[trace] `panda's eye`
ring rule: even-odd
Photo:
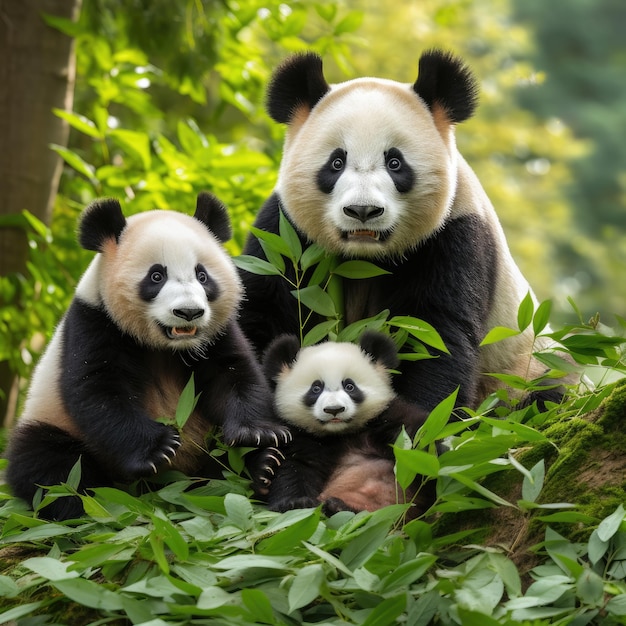
[[[167,276],[166,271],[165,273],[165,268],[159,265],[154,265],[150,270],[150,281],[156,284],[163,282]]]
[[[337,171],[341,171],[344,167],[345,163],[343,159],[338,157],[332,161],[331,166],[333,170]]]
[[[317,380],[312,383],[312,384],[310,389],[312,393],[317,395],[321,393],[323,391],[324,385],[322,381],[318,380]]]
[[[201,284],[205,284],[208,282],[209,278],[207,273],[204,269],[200,268],[199,267],[196,271],[196,275],[197,279]]]
[[[388,170],[389,169],[393,171],[397,171],[401,169],[402,165],[402,164],[400,160],[396,158],[391,158],[387,163]]]
[[[356,387],[356,386],[352,379],[346,379],[343,381],[343,385],[344,389],[347,393],[351,393],[355,391]]]

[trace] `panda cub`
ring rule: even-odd
[[[268,348],[263,359],[264,370],[274,389],[274,405],[278,416],[289,426],[293,440],[279,451],[268,451],[273,458],[263,482],[266,486],[268,507],[278,511],[316,506],[322,502],[326,515],[343,510],[357,511],[377,509],[392,503],[408,501],[415,495],[415,488],[403,495],[394,478],[394,457],[391,445],[398,435],[407,410],[417,414],[410,421],[415,424],[423,423],[425,414],[401,401],[394,393],[389,370],[398,366],[396,345],[389,337],[378,332],[368,331],[361,336],[360,344],[327,342],[301,349],[297,337],[290,335],[279,336]]]
[[[220,475],[206,450],[206,436],[221,426],[225,442],[234,445],[265,445],[289,439],[287,428],[277,428],[271,414],[271,391],[236,320],[243,291],[235,267],[221,244],[232,236],[227,210],[210,193],[199,194],[194,217],[171,211],[150,211],[125,218],[116,199],[96,200],[84,210],[79,228],[79,241],[83,248],[98,252],[80,280],[72,302],[34,372],[25,407],[9,442],[7,480],[15,495],[30,503],[39,488],[65,482],[72,467],[81,459],[80,491],[90,488],[134,481],[170,467],[186,473],[208,477]],[[192,375],[200,399],[181,433],[156,419],[174,417],[180,394]],[[61,497],[42,509],[42,516],[63,520],[82,514],[82,506],[79,497]]]

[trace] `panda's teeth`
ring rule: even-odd
[[[372,239],[376,241],[380,241],[380,233],[376,231],[370,230],[360,230],[356,231],[352,231],[347,233],[347,239]]]

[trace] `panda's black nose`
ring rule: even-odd
[[[370,205],[348,205],[343,208],[344,215],[357,219],[363,223],[364,223],[371,219],[381,216],[384,212],[384,208]]]
[[[174,309],[173,312],[174,315],[187,321],[191,321],[198,318],[202,316],[205,310],[201,308],[180,308],[178,309]]]
[[[333,415],[331,416],[336,416],[340,413],[344,412],[346,407],[337,405],[335,406],[330,406],[324,407],[324,412]]]

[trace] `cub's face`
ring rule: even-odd
[[[219,243],[201,222],[189,216],[167,211],[152,211],[131,216],[117,243],[113,240],[106,241],[102,254],[98,255],[88,270],[77,292],[89,301],[100,300],[116,325],[141,343],[153,348],[202,352],[202,348],[216,337],[235,314],[241,297],[241,287],[237,273],[230,259]]]
[[[450,209],[455,181],[455,151],[450,124],[442,120],[438,127],[437,120],[410,86],[382,79],[356,79],[333,87],[302,121],[295,119],[289,128],[277,189],[287,212],[302,232],[330,252],[350,257],[382,258],[397,257],[418,245],[441,227]]]
[[[278,377],[275,398],[276,408],[282,419],[310,433],[323,436],[359,430],[385,409],[393,397],[389,375],[383,367],[375,363],[354,344],[328,342],[320,345],[303,348],[294,363],[285,367]]]

